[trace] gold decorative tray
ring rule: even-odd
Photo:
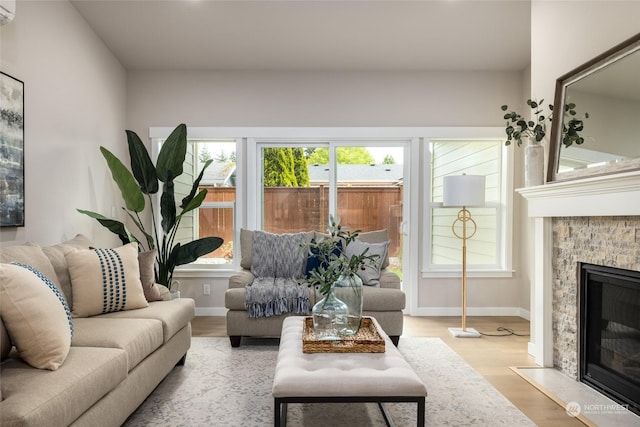
[[[363,317],[361,323],[361,327],[356,335],[339,340],[318,340],[315,336],[312,317],[305,317],[303,324],[303,353],[385,353],[385,341],[382,337],[371,317]]]

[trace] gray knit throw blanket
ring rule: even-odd
[[[286,234],[275,234],[258,231],[254,231],[253,240],[252,263],[251,270],[256,278],[246,286],[246,307],[249,318],[267,317],[287,313],[308,314],[310,310],[309,290],[307,286],[298,284],[305,274],[306,260],[305,253],[301,246],[306,244],[306,233]]]

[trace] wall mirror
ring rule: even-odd
[[[640,33],[572,71],[560,77],[556,82],[553,119],[552,123],[547,181],[560,181],[621,172],[640,169]],[[572,134],[571,128],[577,131],[577,138],[566,138]],[[563,112],[561,106],[570,107],[568,111]]]

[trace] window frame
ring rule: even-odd
[[[204,202],[200,207],[220,207],[227,208],[232,203],[234,211],[234,233],[233,241],[239,244],[240,238],[240,228],[236,225],[244,223],[244,203],[238,202],[245,199],[244,182],[244,172],[245,165],[239,159],[244,158],[244,138],[234,137],[222,134],[211,135],[208,130],[213,128],[187,128],[188,142],[197,141],[218,140],[228,142],[235,141],[236,153],[236,202]],[[235,253],[231,263],[218,264],[192,263],[175,267],[181,277],[201,277],[203,273],[210,277],[228,277],[230,273],[240,269],[241,257]],[[150,128],[151,154],[154,163],[158,156],[162,142],[169,136],[173,128],[159,127],[161,128]],[[153,200],[156,207],[160,205],[161,190]],[[194,213],[194,227],[200,226],[196,209]],[[157,224],[161,223],[160,209],[155,209]]]
[[[436,270],[426,268],[427,246],[429,242],[430,216],[423,216],[430,208],[430,178],[421,165],[430,165],[429,142],[433,139],[456,139],[462,138],[485,139],[501,139],[504,129],[499,127],[293,127],[188,127],[188,139],[204,139],[227,138],[236,139],[236,204],[234,241],[239,242],[241,228],[257,228],[258,206],[257,200],[249,200],[249,195],[257,193],[256,170],[247,166],[257,164],[257,141],[295,139],[323,140],[331,138],[335,139],[378,138],[387,140],[400,139],[409,139],[417,142],[422,154],[416,153],[407,165],[411,162],[412,188],[409,195],[416,200],[411,206],[408,219],[415,231],[422,225],[420,234],[407,231],[418,238],[412,240],[409,264],[415,272],[410,274],[417,280],[419,274],[422,278],[437,277],[460,277],[460,271],[454,267],[448,269]],[[504,146],[503,159],[503,195],[502,214],[503,234],[501,239],[504,264],[500,269],[478,271],[471,268],[468,272],[468,277],[512,277],[513,177],[513,153]],[[202,268],[189,265],[179,267],[181,277],[201,277],[203,273],[210,277],[227,277],[239,267],[240,257],[234,257],[234,265],[226,264],[226,268]],[[156,160],[159,150],[158,139],[165,139],[174,128],[168,127],[150,127],[149,132],[152,149],[152,158]],[[410,293],[417,293],[417,285],[410,279]],[[421,249],[417,239],[422,239],[423,243]],[[422,249],[422,261],[418,253]]]
[[[429,167],[431,163],[431,142],[440,141],[494,141],[501,144],[501,199],[497,202],[488,202],[485,207],[496,208],[496,251],[497,263],[492,265],[467,264],[467,277],[488,278],[513,277],[512,239],[513,221],[513,161],[512,150],[505,146],[499,133],[494,136],[481,137],[471,134],[463,136],[458,134],[454,131],[446,136],[432,136],[425,139],[423,162],[428,168],[423,177],[424,199],[424,217],[422,273],[422,278],[446,278],[461,277],[461,264],[435,264],[431,263],[432,249],[430,230],[432,225],[432,210],[443,207],[442,202],[432,202],[432,171]]]

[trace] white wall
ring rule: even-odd
[[[195,126],[502,126],[500,104],[521,104],[526,72],[231,72],[139,71],[126,72],[67,1],[19,1],[16,21],[0,29],[2,70],[26,82],[26,228],[2,229],[1,239],[4,245],[30,240],[45,244],[55,243],[81,232],[88,234],[100,245],[118,244],[114,236],[93,221],[78,214],[74,208],[85,208],[107,214],[120,203],[98,149],[98,145],[106,145],[118,155],[126,155],[124,129],[133,129],[144,139],[151,126],[174,126],[181,122]],[[528,307],[526,286],[517,274],[514,279],[479,279],[469,293],[469,306],[474,307]],[[421,279],[419,307],[455,307],[459,305],[459,280],[452,279],[440,281]],[[183,279],[183,295],[197,297],[199,307],[221,307],[226,279]],[[200,283],[213,283],[212,297],[202,297]],[[514,262],[517,267],[521,249],[514,244]]]
[[[640,1],[565,1],[533,0],[531,19],[531,97],[553,100],[556,79],[639,32]],[[541,338],[534,335],[536,318],[542,310],[538,307],[531,307],[532,329],[532,343],[540,342]],[[525,237],[524,242],[532,248],[531,231]],[[523,222],[530,221],[526,216],[526,209],[521,214]],[[526,264],[534,268],[531,254]]]
[[[563,1],[533,0],[532,7],[531,63],[532,67],[532,96],[549,100],[553,99],[556,79],[639,32],[640,32],[640,1],[615,1],[611,0],[595,1]]]
[[[127,126],[144,138],[152,126],[174,126],[181,122],[191,126],[499,126],[503,124],[501,104],[515,105],[522,102],[524,84],[529,72],[248,72],[130,71],[127,80]],[[529,307],[528,286],[518,272],[513,279],[474,279],[469,291],[469,313],[494,314],[503,312],[499,310],[507,307],[509,315]],[[420,279],[418,304],[420,314],[459,314],[454,308],[460,306],[460,279]],[[223,293],[228,283],[225,278],[181,277],[183,295],[197,298],[198,307],[219,307],[199,313],[223,314]],[[202,296],[202,283],[212,283],[212,296]],[[514,244],[514,264],[519,268],[520,246]]]
[[[98,148],[99,144],[107,146],[117,153],[126,152],[126,138],[124,133],[126,72],[68,1],[18,1],[15,21],[0,28],[1,70],[25,82],[25,171],[26,215],[24,228],[2,228],[0,236],[3,245],[31,241],[46,245],[57,243],[80,232],[92,237],[98,245],[111,245],[117,243],[112,234],[105,230],[96,222],[76,212],[75,208],[84,208],[109,214],[115,202],[111,181]]]
[[[182,121],[191,126],[494,126],[502,122],[499,108],[502,103],[513,102],[520,97],[521,73],[511,72],[252,72],[130,71],[127,82],[127,125],[141,135],[147,135],[149,126],[174,126]]]

